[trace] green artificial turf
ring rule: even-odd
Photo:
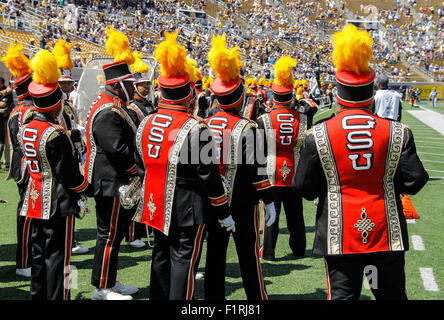
[[[442,247],[444,240],[444,183],[444,137],[406,112],[412,108],[405,102],[402,122],[410,126],[417,142],[417,150],[421,159],[441,162],[424,162],[425,167],[433,179],[429,181],[425,188],[411,198],[420,218],[413,224],[408,224],[409,236],[418,235],[423,239],[425,251],[415,251],[412,246],[406,257],[406,269],[407,292],[410,300],[440,300],[444,298],[444,272],[442,265],[444,254]],[[312,202],[304,200],[304,212],[307,242],[306,256],[298,259],[293,258],[288,243],[289,236],[286,226],[285,213],[281,212],[280,231],[276,251],[276,261],[272,264],[262,263],[263,275],[269,297],[273,300],[325,300],[327,291],[324,262],[322,257],[312,256],[311,251],[313,242],[316,205]],[[0,174],[0,198],[8,200],[6,204],[0,203],[0,300],[28,300],[30,280],[15,275],[16,223],[16,211],[18,196],[16,185],[12,180],[5,181],[6,174],[3,170]],[[71,299],[90,299],[94,288],[90,283],[91,272],[96,235],[94,200],[89,198],[90,213],[82,220],[76,220],[75,236],[81,245],[90,248],[89,254],[73,255],[71,263],[75,268],[73,273],[74,277]],[[130,246],[123,240],[120,250],[118,280],[126,285],[138,286],[141,290],[132,297],[136,299],[148,299],[151,257],[151,249],[147,248],[137,249]],[[246,300],[233,239],[231,237],[227,260],[226,297],[231,300]],[[435,292],[426,291],[419,271],[420,267],[432,268],[439,291]],[[203,280],[196,280],[195,298],[199,300],[203,299]],[[371,291],[363,287],[361,299],[373,299]],[[199,271],[204,273],[206,246],[204,245]],[[332,111],[320,110],[314,120],[328,116]],[[441,112],[444,108],[442,101],[438,108]],[[425,101],[424,106],[430,107],[430,103]]]

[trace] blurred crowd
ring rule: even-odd
[[[166,0],[162,1],[146,0],[137,1],[121,0],[106,1],[102,0],[43,1],[31,0],[44,14],[40,26],[43,31],[39,40],[40,48],[48,47],[59,38],[78,38],[99,45],[104,45],[105,31],[110,25],[128,35],[133,49],[150,56],[165,31],[179,30],[179,41],[185,45],[191,57],[197,61],[203,75],[211,75],[206,58],[212,35],[225,32],[229,46],[239,46],[247,73],[258,77],[272,71],[273,62],[284,54],[294,57],[297,63],[295,79],[306,79],[315,68],[319,68],[325,80],[332,80],[334,71],[330,58],[331,52],[330,35],[341,27],[346,19],[367,19],[369,11],[363,3],[356,12],[347,13],[348,1],[342,0],[302,1],[256,0],[252,1],[240,0]],[[444,19],[444,2],[440,7],[428,6],[421,7],[413,0],[404,1],[394,0],[392,9],[379,10],[376,14],[382,28],[371,32],[375,40],[374,51],[374,69],[390,74],[392,81],[408,81],[413,74],[413,68],[419,68],[436,81],[443,81],[444,71],[444,39],[443,35]],[[29,0],[9,0],[2,3],[2,15],[19,16],[33,6]],[[79,67],[85,64],[86,57],[74,56],[74,64]],[[208,13],[205,20],[191,11],[212,12],[212,17]],[[74,46],[74,52],[82,50],[79,46]],[[181,14],[176,9],[183,9]]]

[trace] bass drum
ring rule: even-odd
[[[89,111],[94,101],[105,89],[105,76],[102,67],[107,64],[113,63],[115,59],[111,58],[95,58],[88,61],[85,66],[79,81],[77,89],[77,95],[75,105],[77,109],[81,126],[85,126],[85,121]],[[151,87],[149,99],[154,104],[154,81],[158,76],[159,73],[158,68],[158,64],[153,56],[141,58],[143,59],[141,60],[149,66],[149,71],[141,76],[151,79]]]

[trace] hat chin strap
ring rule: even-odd
[[[142,95],[137,88],[137,86],[138,85],[134,84],[135,89],[138,95],[145,99],[145,100],[149,100],[148,99],[150,93],[149,93],[146,95]]]
[[[126,101],[124,102],[128,103],[130,100],[129,94],[128,93],[124,85],[123,84],[122,80],[119,80],[119,83],[124,92],[126,97]]]

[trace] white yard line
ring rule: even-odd
[[[412,224],[416,224],[416,219],[406,219],[406,222]]]
[[[421,152],[416,152],[419,154],[423,154],[435,156],[444,156],[444,154],[438,153]]]
[[[326,110],[323,110],[316,113],[317,117],[318,116],[329,110],[330,109]]]
[[[444,173],[444,171],[438,170],[426,169],[426,171],[437,172]]]
[[[424,251],[425,249],[425,247],[422,238],[418,235],[412,235],[412,242],[414,250],[420,251]]]
[[[444,165],[444,161],[442,161],[428,160],[423,159],[420,161],[425,162],[439,163],[443,163]]]
[[[425,143],[435,145],[440,145],[444,147],[444,142],[437,141],[433,141],[419,140],[415,140],[415,143]]]
[[[429,146],[418,145],[415,147],[420,148],[425,148],[438,149],[442,150],[443,148],[444,147]]]
[[[444,115],[434,111],[424,108],[420,108],[423,110],[408,110],[407,112],[416,118],[420,121],[438,132],[442,135],[444,135]]]
[[[432,268],[426,268],[423,267],[419,268],[421,276],[423,280],[423,284],[426,291],[439,291],[439,289],[434,277],[433,270]]]
[[[425,139],[436,140],[444,140],[444,137],[435,137],[429,136],[419,135],[415,135],[415,138]]]

